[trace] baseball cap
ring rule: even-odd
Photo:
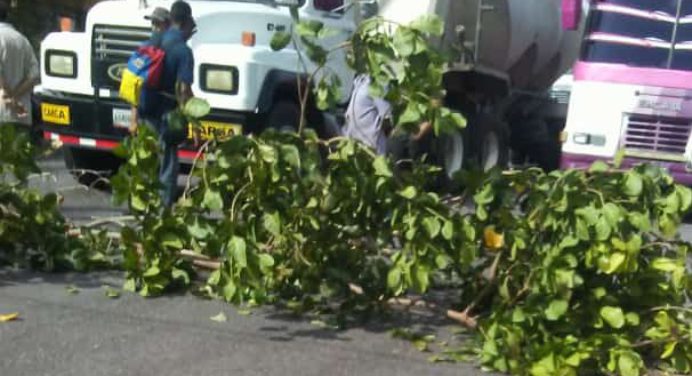
[[[145,16],[144,18],[148,20],[161,21],[161,22],[170,20],[170,14],[168,10],[164,8],[160,7],[156,7],[151,14]]]

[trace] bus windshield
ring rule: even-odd
[[[692,70],[692,0],[606,0],[597,2],[591,10],[582,52],[582,60],[586,61],[623,64],[631,66],[663,69]]]

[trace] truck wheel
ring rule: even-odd
[[[266,128],[271,128],[281,132],[297,132],[300,120],[300,109],[298,105],[291,101],[278,101],[273,106],[267,117],[266,124]]]
[[[488,171],[493,168],[497,167],[504,168],[507,166],[509,158],[508,133],[507,128],[504,123],[488,115],[480,115],[477,119],[476,124],[472,124],[473,144],[475,147],[473,151],[477,166],[484,171]]]
[[[450,134],[443,135],[443,138],[436,139],[441,152],[437,159],[440,166],[443,170],[446,179],[451,181],[457,173],[465,167],[467,163],[468,149],[466,146],[466,139],[464,131],[457,131]]]
[[[109,186],[107,179],[116,173],[120,166],[121,161],[110,152],[66,147],[63,152],[66,167],[68,170],[80,184],[99,189],[105,189]]]

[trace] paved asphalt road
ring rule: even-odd
[[[419,353],[410,343],[391,337],[387,330],[410,323],[427,333],[436,333],[438,340],[451,341],[449,323],[424,315],[403,315],[385,323],[356,326],[343,331],[321,328],[309,318],[299,318],[273,308],[262,308],[247,316],[240,315],[233,307],[218,301],[209,301],[190,295],[145,299],[125,292],[117,299],[106,298],[103,285],[118,287],[122,284],[119,273],[64,274],[58,275],[0,270],[0,313],[19,312],[22,320],[0,324],[0,376],[68,375],[73,376],[124,375],[353,375],[476,375],[482,372],[468,364],[433,364],[426,361],[429,354]],[[88,222],[97,217],[122,215],[123,210],[112,207],[108,193],[81,188],[64,168],[62,157],[58,154],[40,163],[47,176],[31,180],[33,184],[45,190],[60,190],[65,196],[63,212],[76,222]],[[222,311],[229,321],[220,323],[209,319]],[[67,286],[77,286],[79,294],[69,294]]]
[[[0,376],[68,375],[73,376],[122,375],[362,375],[475,375],[483,373],[469,364],[431,364],[426,361],[428,354],[419,353],[408,342],[392,338],[387,329],[410,323],[428,333],[437,333],[437,340],[450,340],[449,323],[424,315],[404,315],[385,323],[356,326],[344,331],[336,331],[319,327],[306,318],[299,318],[273,308],[256,309],[250,316],[239,315],[233,307],[221,302],[204,300],[193,296],[170,296],[154,299],[144,299],[132,294],[123,294],[118,300],[105,297],[103,285],[118,287],[122,284],[119,273],[100,273],[51,275],[0,270],[0,313],[19,312],[22,320],[0,324]],[[32,183],[46,190],[60,190],[65,196],[63,212],[75,222],[88,222],[97,217],[121,215],[123,209],[113,208],[108,193],[80,188],[63,167],[62,157],[58,154],[42,162],[41,166],[49,175]],[[223,311],[229,320],[221,323],[209,319]],[[692,239],[692,225],[685,225],[682,230],[685,239]],[[73,285],[79,288],[79,294],[70,294],[66,288]]]

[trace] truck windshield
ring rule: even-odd
[[[692,70],[692,0],[607,0],[598,2],[592,9],[587,27],[585,41],[582,52],[582,59],[587,61],[624,64],[632,66],[665,69]]]

